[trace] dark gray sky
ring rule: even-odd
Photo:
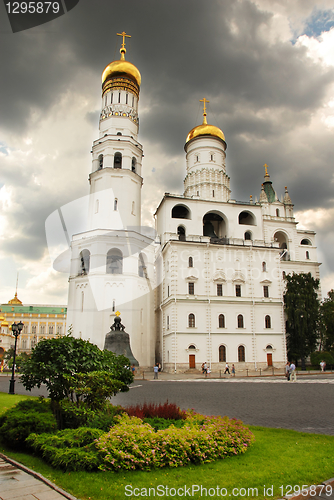
[[[26,303],[67,303],[67,276],[51,269],[45,234],[45,219],[61,206],[88,194],[91,142],[98,137],[98,119],[100,108],[101,74],[107,63],[119,58],[120,37],[115,34],[124,30],[132,36],[127,42],[126,58],[138,67],[142,76],[140,100],[140,140],[144,148],[143,223],[153,225],[152,215],[164,192],[182,193],[185,173],[184,143],[189,130],[201,122],[201,97],[209,98],[208,121],[223,130],[227,141],[227,170],[231,178],[232,198],[246,200],[259,195],[264,173],[263,164],[267,163],[274,186],[280,198],[286,184],[295,207],[296,219],[307,228],[317,230],[323,293],[334,287],[334,186],[333,165],[334,91],[334,0],[298,0],[294,1],[244,0],[124,0],[120,3],[112,0],[80,0],[79,4],[67,14],[47,24],[12,35],[3,4],[0,5],[0,39],[2,46],[0,113],[0,258],[1,302],[6,302],[13,296],[17,274],[19,270],[19,297]]]

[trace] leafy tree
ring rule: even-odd
[[[325,351],[330,351],[334,350],[334,291],[333,289],[328,292],[328,297],[324,299],[324,300],[320,307],[321,321],[321,325],[324,348]]]
[[[44,383],[49,391],[50,398],[54,401],[59,401],[66,398],[73,399],[73,381],[68,376],[73,377],[78,374],[87,374],[93,372],[108,372],[113,375],[113,380],[122,382],[118,389],[124,392],[128,390],[128,386],[133,380],[133,375],[129,364],[129,360],[124,356],[117,356],[113,353],[109,351],[102,351],[95,345],[88,341],[67,336],[41,340],[33,350],[30,357],[22,366],[21,373],[22,371],[21,380],[24,386],[27,390],[31,390],[35,386],[39,387]]]
[[[319,288],[319,280],[312,277],[311,273],[302,273],[298,274],[294,273],[286,276],[286,290],[284,296],[286,319],[287,347],[288,353],[288,357],[297,363],[300,358],[302,362],[302,369],[305,369],[305,358],[311,354],[316,348],[318,339],[319,305],[319,301],[317,291]]]

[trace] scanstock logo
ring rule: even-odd
[[[74,8],[78,4],[80,0],[58,0],[48,1],[44,0],[30,1],[21,1],[3,0],[4,2],[7,14],[13,33],[16,33],[22,31],[44,24],[65,14]]]
[[[110,248],[117,248],[121,239],[124,268],[128,268],[127,259],[133,260],[134,256],[137,262],[142,264],[143,275],[146,279],[139,287],[137,281],[131,279],[131,274],[126,276],[126,286],[128,290],[124,292],[122,300],[116,304],[118,308],[129,301],[129,297],[133,300],[152,292],[157,286],[161,284],[163,275],[162,270],[161,246],[156,240],[156,231],[150,226],[124,227],[119,211],[109,211],[108,230],[89,228],[89,210],[96,201],[93,195],[87,195],[63,206],[50,214],[45,223],[45,228],[47,244],[52,266],[58,272],[67,273],[77,276],[83,273],[88,280],[95,302],[98,311],[111,307],[106,303],[105,290],[98,277],[106,274],[106,261],[99,267],[94,266],[94,259],[87,265],[85,261],[85,256],[77,256],[71,266],[72,253],[71,244],[72,237],[74,242],[89,243],[89,238],[96,237],[107,242]],[[99,192],[99,202],[101,206],[113,205],[115,199],[113,190],[109,188]],[[82,264],[85,269],[89,268],[88,272],[80,273]]]

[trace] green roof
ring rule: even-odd
[[[0,309],[1,312],[10,313],[12,312],[17,313],[45,314],[63,314],[63,315],[67,313],[67,307],[63,306],[38,305],[32,305],[10,304],[1,304]]]

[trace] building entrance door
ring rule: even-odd
[[[195,355],[191,354],[189,356],[189,368],[195,368],[196,364],[195,366]]]
[[[272,360],[272,353],[267,353],[267,364],[268,366],[272,366],[273,365]]]

